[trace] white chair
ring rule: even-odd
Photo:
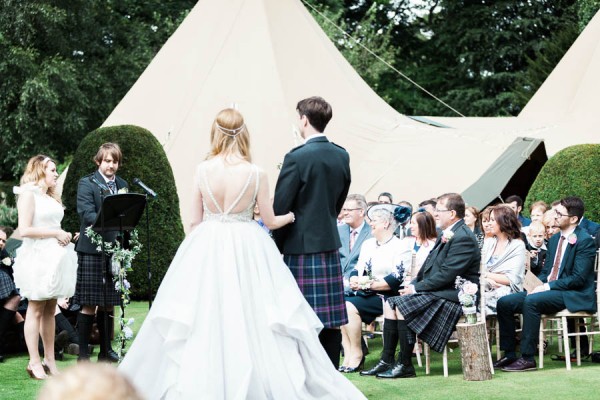
[[[546,329],[543,324],[545,318],[560,319],[560,329],[562,329],[563,351],[566,363],[566,369],[571,370],[570,348],[569,337],[576,337],[576,362],[579,367],[581,364],[581,358],[580,337],[584,335],[592,336],[600,334],[600,321],[598,307],[595,313],[585,312],[571,312],[566,309],[553,314],[543,314],[540,326],[540,336],[539,334],[540,343],[542,343],[544,337],[544,333],[552,332],[552,329]],[[594,269],[596,273],[596,289],[597,305],[600,306],[600,293],[599,289],[600,283],[599,252],[597,250]],[[589,329],[587,332],[580,332],[580,325],[578,321],[581,318],[590,318]],[[575,328],[575,332],[568,332],[567,327],[567,318],[576,318]],[[539,346],[539,369],[543,368],[543,346]],[[589,352],[592,347],[593,342],[591,339]],[[598,324],[598,329],[595,328]]]

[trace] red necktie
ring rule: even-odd
[[[562,248],[565,237],[561,235],[557,248],[557,253],[556,253],[553,265],[550,276],[549,275],[548,282],[549,282],[553,281],[557,279],[560,265],[562,256]]]
[[[349,250],[352,251],[353,248],[356,240],[357,232],[356,230],[352,230],[350,236]]]

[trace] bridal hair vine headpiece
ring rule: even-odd
[[[244,130],[245,126],[245,124],[243,124],[239,127],[234,129],[230,129],[222,127],[218,122],[214,122],[219,130],[224,134],[230,137],[235,137]]]

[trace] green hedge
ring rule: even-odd
[[[79,145],[69,169],[64,185],[62,197],[66,208],[63,227],[68,230],[74,232],[79,230],[79,220],[76,210],[76,199],[77,185],[80,178],[91,173],[97,169],[93,159],[101,143],[114,142],[119,144],[123,152],[123,161],[117,174],[129,183],[131,192],[143,193],[140,188],[132,184],[133,177],[138,177],[157,192],[159,198],[149,201],[151,221],[150,230],[150,244],[152,267],[152,280],[153,294],[155,294],[184,236],[179,209],[179,200],[171,167],[161,145],[149,131],[136,126],[125,125],[97,129],[86,136]],[[145,214],[138,227],[141,242],[144,247],[134,263],[134,269],[128,277],[132,287],[132,299],[147,299],[147,258]]]
[[[524,208],[528,215],[530,204],[541,199],[549,204],[566,196],[580,196],[586,205],[585,217],[593,221],[600,222],[600,144],[583,144],[566,148],[557,153],[546,162],[529,191]]]

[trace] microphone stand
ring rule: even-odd
[[[108,293],[107,282],[109,274],[108,268],[109,268],[106,257],[105,250],[104,230],[105,228],[105,214],[106,213],[102,212],[101,225],[101,251],[103,270],[103,336],[104,346],[106,353],[107,351],[106,357],[108,354],[109,344],[110,340],[108,336],[108,323],[107,300]],[[101,200],[101,204],[103,205],[105,197],[104,191],[100,186]]]
[[[152,277],[151,266],[150,240],[150,202],[148,202],[148,206],[146,208],[146,238],[147,258],[147,262],[148,296],[148,303],[149,309],[151,309],[152,303],[152,292],[151,281]],[[149,198],[153,197],[146,195],[147,202]]]

